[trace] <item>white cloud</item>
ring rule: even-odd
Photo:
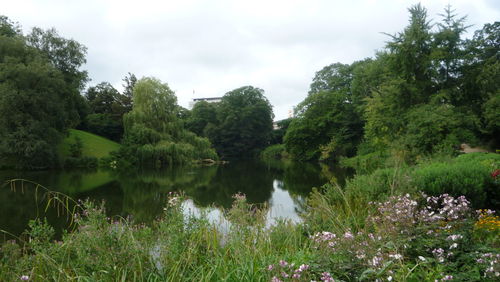
[[[253,85],[264,89],[274,108],[277,119],[285,118],[292,107],[304,99],[314,73],[330,63],[338,62],[347,63],[374,55],[375,49],[381,49],[388,38],[380,32],[394,33],[403,29],[408,20],[407,8],[419,1],[377,0],[343,1],[325,0],[274,0],[234,1],[229,0],[137,1],[63,1],[34,1],[4,1],[1,13],[22,24],[25,32],[35,25],[44,28],[55,27],[62,36],[75,39],[88,47],[87,68],[94,84],[106,80],[117,86],[121,85],[121,80],[129,71],[140,76],[154,76],[169,84],[176,92],[181,105],[186,106],[191,98],[201,96],[220,96],[233,89],[245,85]],[[500,3],[492,0],[422,0],[422,4],[429,10],[429,17],[436,20],[447,4],[451,3],[459,15],[468,15],[468,23],[474,25],[470,32],[500,18]]]

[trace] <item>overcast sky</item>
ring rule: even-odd
[[[21,24],[25,33],[35,26],[46,28],[55,27],[63,37],[72,38],[85,45],[88,49],[86,69],[92,80],[90,86],[106,80],[121,90],[122,78],[130,71],[138,77],[153,76],[167,83],[176,93],[180,105],[186,107],[192,98],[221,96],[225,93],[240,86],[251,85],[262,88],[273,106],[276,120],[286,118],[289,111],[306,97],[309,86],[316,71],[329,64],[337,62],[348,63],[368,57],[372,57],[377,49],[382,49],[388,37],[380,32],[394,33],[402,30],[408,21],[407,7],[420,1],[428,10],[428,15],[436,21],[446,5],[450,3],[459,15],[467,15],[471,33],[485,24],[500,20],[500,0],[427,0],[422,1],[402,0],[264,0],[241,1],[231,0],[187,0],[177,1],[123,0],[111,1],[89,0],[85,1],[67,0],[0,0],[0,13]]]

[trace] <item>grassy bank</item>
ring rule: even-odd
[[[74,129],[70,129],[67,137],[63,140],[59,146],[59,152],[62,157],[65,158],[69,157],[71,155],[70,150],[71,144],[75,143],[76,138],[80,139],[82,143],[82,157],[91,157],[100,158],[108,156],[110,152],[118,150],[120,146],[120,144],[103,137],[84,131]]]
[[[431,162],[414,167],[377,170],[369,175],[354,177],[343,189],[331,183],[315,191],[310,195],[303,223],[295,225],[283,220],[270,227],[265,224],[265,207],[257,208],[247,203],[244,195],[235,195],[232,207],[224,212],[230,223],[227,231],[220,230],[220,224],[211,222],[204,216],[189,216],[182,209],[182,196],[176,195],[166,196],[164,213],[150,226],[137,225],[122,218],[106,218],[104,207],[90,203],[82,203],[80,212],[75,215],[76,231],[65,235],[59,243],[51,239],[54,230],[42,222],[33,222],[25,236],[2,246],[0,253],[0,280],[18,280],[22,278],[36,281],[55,280],[111,281],[122,280],[183,281],[363,281],[445,281],[496,281],[500,273],[500,218],[490,210],[479,210],[481,202],[458,195],[460,191],[448,191],[449,183],[473,189],[483,188],[487,198],[491,191],[482,186],[491,184],[495,191],[500,189],[496,172],[498,155],[474,155],[450,160],[445,167],[438,162]],[[489,172],[487,180],[475,169],[476,178],[465,175],[462,169],[478,167]],[[438,176],[449,175],[444,181],[428,175],[434,171],[440,171]],[[458,174],[448,174],[445,168],[450,168]]]

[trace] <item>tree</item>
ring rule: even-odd
[[[120,93],[108,82],[101,82],[95,86],[89,87],[86,92],[85,97],[89,103],[90,109],[92,113],[105,114],[110,114],[114,113],[114,105],[118,103]]]
[[[356,69],[364,66],[368,63],[362,61],[348,65],[337,63],[329,65],[317,72],[311,84],[308,97],[295,108],[296,117],[291,122],[284,138],[285,147],[294,159],[299,160],[334,159],[338,160],[341,156],[353,156],[363,134],[363,121],[358,109],[362,106],[365,93],[359,87],[353,92],[353,84],[355,80],[353,74]]]
[[[218,123],[217,118],[217,104],[213,103],[209,103],[205,101],[198,101],[193,107],[191,111],[190,117],[188,119],[186,123],[186,128],[191,131],[200,136],[207,136],[206,127],[212,127]]]
[[[101,82],[95,86],[89,87],[86,92],[85,97],[88,102],[90,109],[90,113],[86,118],[82,128],[93,133],[103,136],[119,142],[123,134],[123,115],[131,110],[128,109],[132,105],[131,101],[132,97],[128,97],[119,93],[109,82]]]
[[[8,17],[1,15],[0,16],[0,36],[11,37],[16,37],[21,35],[21,30],[18,24],[11,21]]]
[[[436,73],[436,80],[439,89],[452,90],[459,83],[459,79],[461,75],[461,68],[463,64],[462,58],[464,54],[464,42],[461,38],[461,35],[466,31],[469,26],[465,26],[466,16],[457,19],[457,16],[449,4],[445,9],[445,13],[439,15],[443,18],[441,22],[437,24],[438,28],[437,32],[433,34],[433,46],[431,55]]]
[[[174,93],[168,85],[155,78],[146,77],[136,82],[133,92],[133,110],[124,115],[124,123],[125,131],[123,156],[127,157],[132,162],[144,166],[157,167],[157,168],[180,163],[187,163],[197,159],[217,159],[217,155],[206,138],[201,138],[183,128],[183,124],[178,116],[179,107]]]
[[[121,85],[124,87],[123,94],[120,98],[120,102],[122,105],[126,110],[128,113],[131,109],[132,111],[133,99],[133,89],[137,81],[137,79],[135,75],[129,72],[125,77],[123,80],[124,84]]]
[[[344,91],[323,91],[307,97],[300,105],[305,109],[298,118],[293,119],[284,138],[286,149],[294,159],[301,160],[312,160],[320,158],[325,159],[337,159],[341,156],[352,156],[362,136],[362,122],[359,115],[355,113],[355,106],[347,101],[345,88]]]
[[[66,127],[66,113],[63,105],[59,102],[64,95],[63,88],[65,83],[62,74],[48,62],[33,48],[27,46],[21,37],[9,37],[1,35],[0,40],[0,154],[3,164],[11,165],[21,168],[44,168],[54,166],[57,162],[57,154],[55,146],[59,141],[62,132]]]
[[[309,95],[317,93],[323,91],[335,91],[344,90],[349,88],[351,84],[353,76],[352,75],[352,68],[350,65],[338,63],[335,63],[325,67],[316,73],[310,86]]]
[[[431,25],[427,18],[427,10],[419,4],[409,7],[410,17],[409,25],[402,32],[392,36],[392,41],[388,43],[386,48],[391,54],[389,63],[391,64],[390,68],[397,77],[404,79],[407,85],[400,92],[400,106],[407,108],[413,105],[427,102],[433,92],[432,75],[433,70],[431,57],[432,49],[432,42]]]
[[[259,151],[266,147],[269,143],[272,131],[272,126],[273,116],[272,107],[265,96],[263,90],[252,86],[245,86],[233,90],[225,94],[218,106],[217,117],[217,125],[213,126],[209,126],[205,129],[207,134],[214,144],[215,147],[222,158],[240,158],[253,157],[257,155]]]
[[[36,27],[26,37],[27,44],[35,48],[57,69],[63,74],[65,83],[61,86],[62,90],[65,94],[61,99],[65,106],[67,115],[65,117],[67,123],[72,127],[76,126],[85,118],[85,108],[83,105],[83,99],[80,94],[88,80],[88,75],[86,71],[80,69],[82,65],[86,63],[86,54],[87,48],[83,45],[72,39],[66,39],[60,36],[55,29],[44,30],[40,28]]]
[[[475,59],[469,59],[469,66],[467,66],[467,71],[469,75],[466,84],[466,96],[468,99],[468,103],[474,105],[474,112],[478,113],[483,125],[481,128],[483,134],[482,138],[494,148],[500,147],[500,118],[498,114],[498,106],[500,103],[500,81],[498,78],[500,75],[500,22],[497,21],[491,24],[487,24],[480,30],[476,31],[473,40],[469,43],[468,54],[475,54]]]

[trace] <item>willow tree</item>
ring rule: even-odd
[[[196,136],[195,134],[184,129],[182,122],[178,117],[178,113],[180,108],[177,104],[177,100],[175,95],[168,85],[155,78],[147,77],[137,81],[133,90],[133,106],[132,110],[124,116],[124,125],[125,133],[124,144],[135,161],[144,166],[148,166],[161,167],[174,164],[187,163],[197,159],[216,159],[217,156],[208,139]]]

